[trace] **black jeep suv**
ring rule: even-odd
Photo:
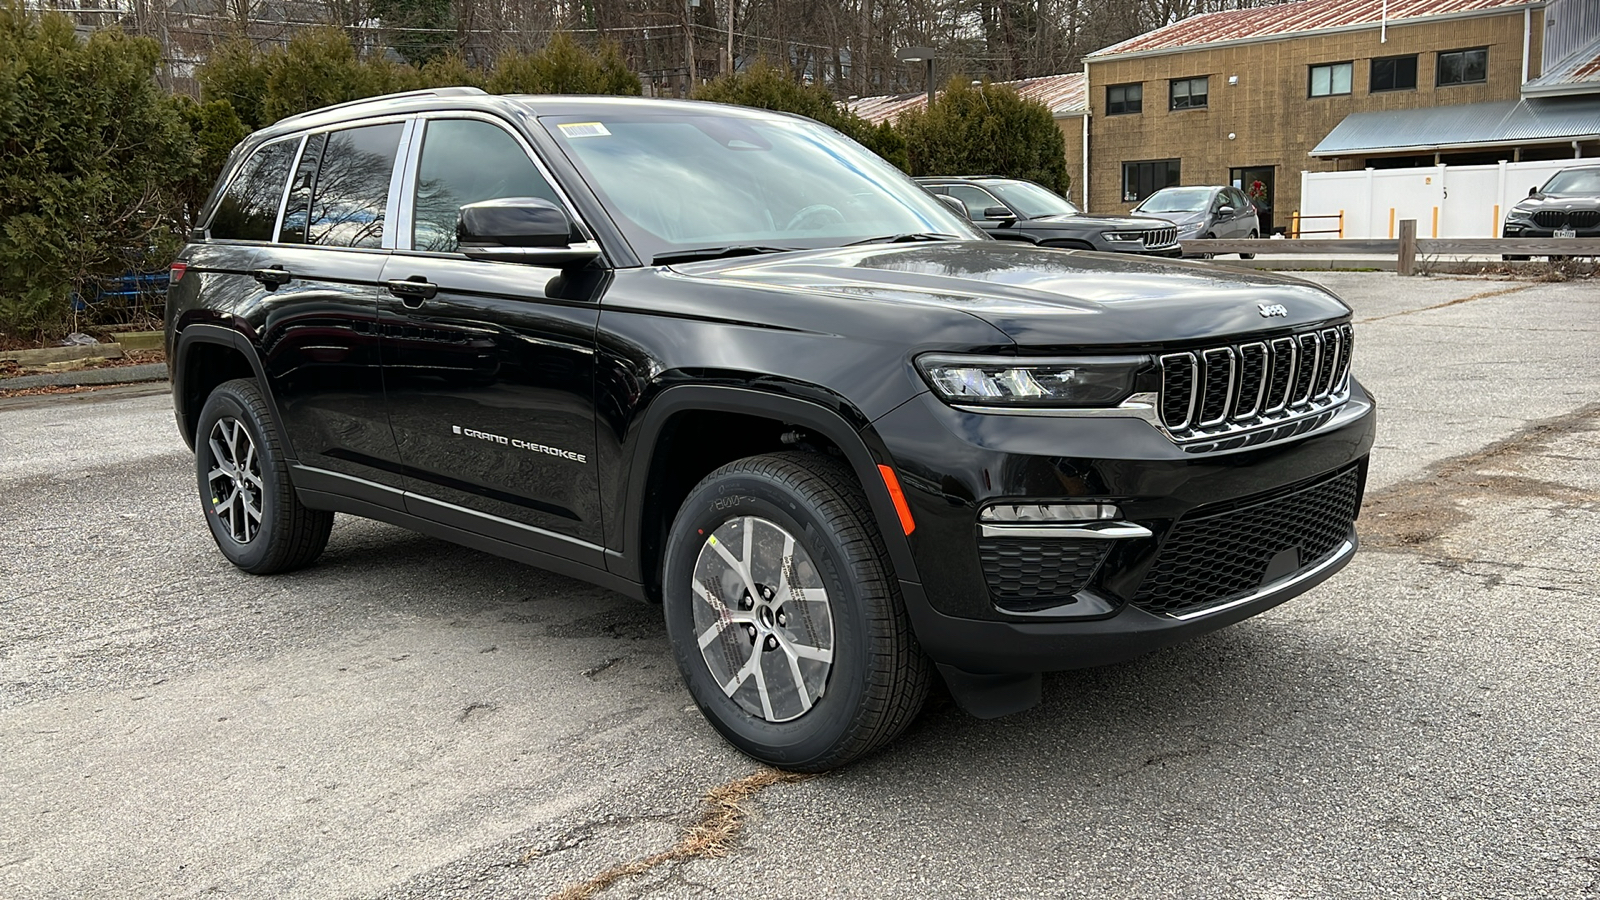
[[[1038,700],[1040,672],[1118,661],[1247,618],[1310,588],[1349,562],[1375,420],[1373,401],[1351,377],[1351,310],[1324,289],[1290,278],[993,241],[908,178],[839,134],[801,117],[710,104],[618,98],[514,97],[451,89],[367,100],[292,117],[250,136],[234,152],[171,276],[167,338],[178,427],[194,449],[204,516],[225,557],[252,574],[309,565],[325,546],[334,512],[376,518],[660,602],[686,686],[713,726],[752,757],[795,770],[825,770],[882,746],[916,715],[937,669],[962,707],[984,717],[1020,710]]]
[[[1041,246],[1172,257],[1183,255],[1176,224],[1150,215],[1098,216],[1084,214],[1068,200],[1031,181],[993,176],[927,177],[915,179],[931,192],[960,202],[970,219],[995,239],[1021,241]]]

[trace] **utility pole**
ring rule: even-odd
[[[734,0],[725,0],[727,8],[726,13],[727,29],[724,74],[732,75],[735,69],[733,44],[734,32]]]
[[[686,0],[684,26],[686,58],[687,81],[684,93],[685,98],[691,96],[698,79],[693,37],[693,11],[700,6],[700,0]]]

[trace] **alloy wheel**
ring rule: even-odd
[[[216,421],[207,438],[213,465],[207,478],[213,510],[224,525],[228,534],[236,543],[247,544],[255,538],[261,528],[263,487],[259,455],[247,428],[237,418],[223,417]]]
[[[702,658],[721,690],[748,714],[773,723],[791,721],[810,711],[824,693],[833,662],[834,640],[832,613],[827,590],[809,554],[785,528],[765,518],[747,516],[724,521],[705,541],[696,560],[692,590],[694,628]]]

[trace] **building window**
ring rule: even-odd
[[[1372,59],[1371,64],[1370,92],[1379,92],[1416,89],[1417,85],[1417,55]]]
[[[1107,87],[1107,115],[1132,114],[1142,113],[1142,82],[1132,84],[1112,85]]]
[[[1176,159],[1134,162],[1124,162],[1122,167],[1123,173],[1123,201],[1130,203],[1141,201],[1161,188],[1178,185],[1180,181],[1180,161]]]
[[[1344,62],[1329,64],[1315,65],[1310,67],[1309,96],[1316,97],[1339,95],[1347,95],[1351,93],[1352,73],[1352,62]]]
[[[1208,106],[1208,77],[1171,80],[1170,85],[1170,110],[1205,108]]]
[[[1487,64],[1488,48],[1477,48],[1439,53],[1436,84],[1440,86],[1475,83],[1481,83],[1487,81]]]

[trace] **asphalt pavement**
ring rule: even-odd
[[[1226,630],[1121,666],[1047,675],[1040,707],[1003,720],[975,721],[940,699],[888,750],[836,774],[760,787],[707,823],[702,797],[762,769],[725,745],[691,706],[669,656],[658,610],[588,585],[368,521],[340,516],[321,562],[296,574],[260,579],[234,571],[215,550],[201,517],[190,455],[175,431],[169,397],[146,386],[0,402],[0,897],[541,898],[591,882],[599,897],[814,898],[1594,898],[1600,895],[1600,294],[1593,282],[1540,283],[1322,272],[1356,310],[1356,374],[1379,398],[1382,415],[1356,562],[1308,595]],[[684,841],[716,825],[727,843]]]

